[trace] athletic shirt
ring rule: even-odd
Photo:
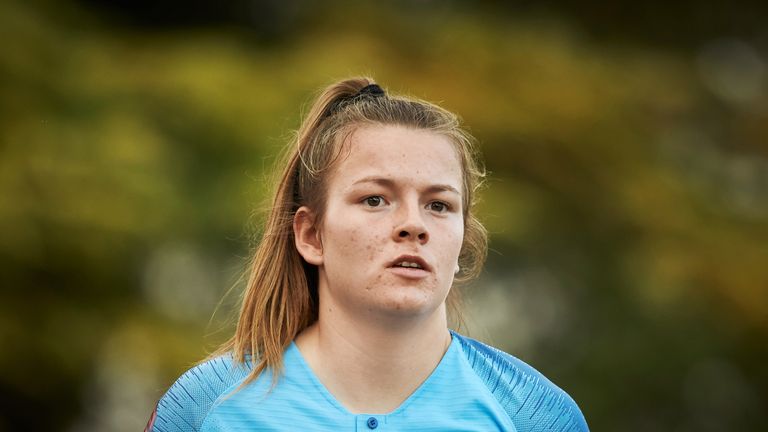
[[[218,357],[201,364],[183,374],[160,400],[146,429],[155,432],[242,431],[406,431],[538,431],[587,432],[588,428],[582,413],[572,398],[537,371],[517,358],[453,331],[451,344],[434,371],[398,408],[388,413],[353,414],[338,402],[313,373],[295,344],[291,343],[284,353],[284,371],[273,388],[271,372],[262,373],[257,379],[238,390],[240,385],[249,373],[251,365],[235,365],[231,356]]]

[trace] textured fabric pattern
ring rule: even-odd
[[[454,333],[454,337],[460,341],[470,365],[508,414],[519,431],[536,431],[587,432],[588,428],[582,413],[571,397],[536,370],[520,360],[504,352],[472,339]]]
[[[246,369],[233,367],[231,357],[221,357],[202,364],[184,374],[171,388],[158,404],[156,419],[152,430],[157,432],[285,430],[324,431],[389,431],[412,430],[439,432],[455,430],[468,431],[588,431],[582,415],[568,395],[520,360],[473,340],[453,333],[453,340],[442,360],[425,382],[396,409],[389,413],[351,413],[324,387],[305,361],[295,344],[291,344],[284,354],[284,373],[273,388],[271,373],[265,373],[247,386],[235,392],[247,373]]]
[[[199,432],[203,422],[212,408],[215,401],[228,393],[227,389],[234,388],[233,384],[242,382],[249,370],[245,367],[234,366],[231,356],[224,356],[203,363],[191,369],[181,376],[162,398],[157,405],[152,431],[159,432]]]

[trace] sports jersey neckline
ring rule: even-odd
[[[359,416],[368,415],[382,417],[397,415],[403,411],[416,399],[424,392],[429,390],[435,377],[439,371],[448,367],[448,363],[454,362],[458,359],[457,355],[460,349],[459,342],[454,331],[449,329],[451,340],[450,344],[437,365],[427,377],[400,405],[390,412],[384,413],[374,413],[368,412],[354,413],[342,404],[327,388],[320,380],[309,365],[297,345],[292,341],[285,353],[286,357],[294,357],[297,362],[302,368],[302,372],[308,376],[311,381],[330,405],[344,414],[355,416]]]

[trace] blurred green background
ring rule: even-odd
[[[555,2],[447,1],[329,2],[245,0],[231,2],[69,1],[5,0],[0,9],[0,430],[141,431],[157,400],[176,377],[228,336],[242,283],[241,276],[269,189],[268,172],[315,90],[338,78],[369,73],[390,90],[426,98],[461,114],[480,144],[491,175],[479,211],[491,233],[491,251],[484,277],[466,290],[469,334],[496,345],[533,364],[577,399],[593,431],[765,431],[768,425],[768,19],[766,2],[627,2],[605,5],[595,0]]]

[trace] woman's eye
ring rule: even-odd
[[[364,201],[368,206],[373,207],[377,207],[383,204],[383,198],[380,196],[372,196],[371,197],[367,197]]]
[[[438,201],[433,202],[429,203],[429,209],[433,211],[441,213],[449,210],[449,208],[448,204]]]

